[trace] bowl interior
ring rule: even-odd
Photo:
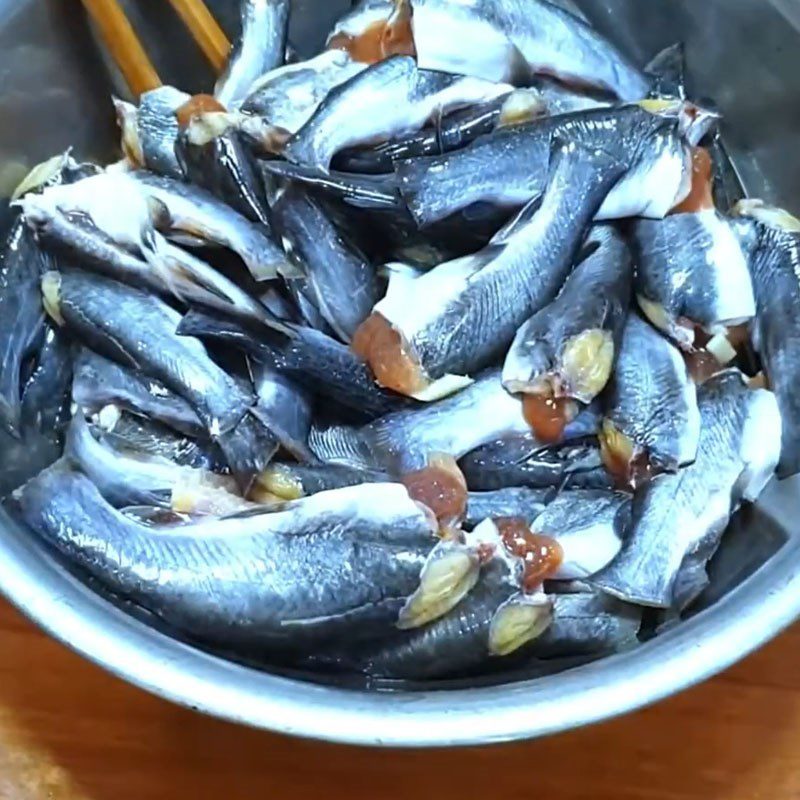
[[[117,607],[70,574],[29,534],[0,512],[0,590],[53,635],[126,679],[181,703],[236,720],[293,733],[363,743],[444,745],[536,735],[607,717],[670,693],[723,668],[773,635],[800,613],[796,527],[800,509],[796,481],[772,484],[757,505],[738,514],[711,569],[712,583],[684,621],[634,651],[589,664],[557,663],[548,673],[500,672],[479,682],[367,686],[352,680],[257,670],[201,651],[172,638],[137,609]],[[600,28],[643,64],[663,47],[684,40],[687,49],[690,92],[714,99],[725,116],[724,137],[747,192],[800,212],[800,165],[792,146],[800,129],[800,75],[796,56],[800,27],[800,7],[791,0],[708,0],[700,5],[692,0],[582,0],[579,4]],[[0,0],[0,40],[6,89],[0,99],[5,126],[0,127],[0,194],[6,197],[30,166],[71,145],[79,157],[109,160],[116,156],[117,136],[109,95],[124,94],[124,86],[100,54],[77,3],[64,5],[63,0]],[[163,79],[192,91],[208,90],[212,80],[209,70],[166,4],[126,3]],[[348,0],[294,0],[290,39],[303,55],[317,51],[333,20],[350,5]],[[55,457],[51,445],[21,445],[0,433],[0,494]],[[235,34],[237,2],[209,2],[228,33]]]

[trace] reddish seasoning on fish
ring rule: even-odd
[[[371,369],[377,382],[382,386],[408,396],[412,396],[426,388],[429,382],[425,377],[419,364],[409,352],[401,334],[379,313],[373,313],[362,323],[354,333],[351,346],[353,351],[366,362]]]
[[[387,19],[376,21],[367,26],[359,34],[338,33],[330,38],[327,49],[341,49],[346,51],[354,61],[369,64],[375,64],[391,56],[400,55],[416,56],[416,51],[411,24],[411,11],[409,3],[401,3],[398,7]]]
[[[213,96],[206,94],[197,94],[190,98],[186,103],[179,107],[175,113],[179,126],[183,129],[187,128],[194,117],[204,113],[219,112],[225,112],[226,108],[217,100]]]
[[[563,550],[556,540],[548,536],[532,532],[523,518],[501,518],[493,520],[508,553],[523,560],[524,567],[522,590],[529,593],[537,590],[543,582],[555,575],[563,560]]]
[[[401,479],[412,498],[428,507],[436,516],[441,529],[447,529],[461,522],[466,512],[468,493],[466,481],[454,458],[445,454],[437,454],[429,457],[427,467],[405,474]]]
[[[709,153],[705,148],[695,147],[692,151],[692,181],[689,195],[679,204],[672,209],[671,214],[690,213],[695,213],[706,210],[713,210],[715,206],[713,195],[713,182],[712,178],[713,164]]]
[[[524,395],[523,402],[523,412],[525,419],[532,429],[538,440],[545,444],[554,444],[561,441],[566,425],[575,417],[575,403],[569,398],[559,398],[537,394]]]

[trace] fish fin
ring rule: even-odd
[[[396,189],[394,175],[364,175],[355,173],[325,172],[316,167],[282,161],[272,160],[261,162],[261,169],[266,176],[292,180],[322,189],[342,199],[350,205],[361,208],[394,209],[400,208],[403,204]]]
[[[686,57],[685,44],[680,41],[658,52],[645,68],[645,72],[654,79],[651,96],[656,97],[674,97],[682,100],[686,98]]]
[[[217,437],[217,441],[244,496],[248,494],[257,477],[265,468],[278,450],[279,444],[277,439],[263,424],[258,418],[248,412],[233,429]]]
[[[497,232],[490,242],[491,245],[500,246],[505,246],[513,236],[528,225],[534,217],[541,206],[543,195],[540,194],[531,200],[507,223]]]
[[[325,463],[334,463],[361,469],[375,467],[376,463],[368,446],[357,429],[346,426],[332,426],[325,428],[313,426],[309,435],[309,446],[315,456]]]

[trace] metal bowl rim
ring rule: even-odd
[[[793,536],[775,557],[713,606],[637,649],[552,676],[489,687],[397,693],[370,692],[319,685],[260,672],[201,652],[158,632],[107,602],[66,573],[32,538],[7,520],[0,526],[0,591],[22,612],[60,642],[119,677],[158,696],[209,715],[276,732],[343,743],[376,746],[427,747],[473,745],[538,737],[607,719],[643,707],[716,674],[772,638],[800,615],[800,545]]]

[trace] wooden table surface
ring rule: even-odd
[[[338,800],[428,800],[502,800],[582,798],[625,800],[668,799],[727,800],[800,798],[800,626],[722,676],[652,708],[610,723],[536,742],[477,749],[442,751],[376,751],[296,740],[237,727],[181,709],[124,684],[46,638],[6,605],[0,602],[0,799],[8,800],[236,800],[262,797],[268,800]]]

